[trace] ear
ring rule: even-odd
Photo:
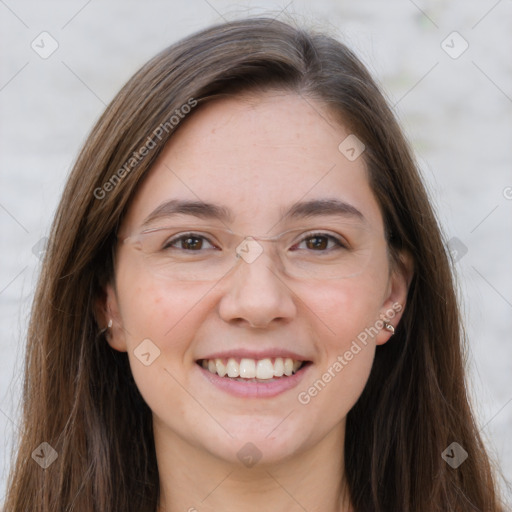
[[[412,256],[406,252],[401,252],[395,260],[393,261],[389,277],[387,292],[381,308],[381,312],[380,316],[383,321],[388,323],[396,329],[400,321],[406,306],[407,295],[414,273],[414,264]],[[381,345],[385,343],[392,337],[393,333],[389,330],[388,331],[384,326],[376,337],[376,344]]]
[[[127,352],[126,339],[121,317],[119,310],[119,306],[115,286],[109,283],[105,287],[101,296],[97,298],[95,305],[95,312],[98,324],[101,329],[105,329],[105,336],[107,341],[112,348],[121,352]],[[110,321],[112,322],[109,328]]]

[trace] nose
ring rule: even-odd
[[[271,259],[263,255],[255,261],[248,263],[242,260],[233,271],[225,280],[226,290],[220,301],[219,312],[222,319],[227,322],[258,328],[268,327],[273,323],[285,323],[291,320],[296,314],[297,310],[293,292],[287,285],[272,264]]]

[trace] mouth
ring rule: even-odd
[[[265,358],[261,359],[241,358],[229,357],[231,358],[200,359],[195,362],[209,372],[219,377],[233,381],[248,383],[269,383],[289,378],[301,371],[312,362],[309,361],[299,360],[286,357]]]
[[[302,380],[306,378],[307,373],[313,371],[314,361],[304,358],[301,354],[271,346],[268,350],[252,351],[244,349],[238,349],[228,352],[218,352],[195,360],[195,366],[207,383],[222,392],[240,398],[268,399],[286,393],[297,387]]]

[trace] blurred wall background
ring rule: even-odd
[[[179,38],[214,23],[250,15],[264,14],[328,32],[355,49],[381,84],[413,146],[449,242],[448,247],[456,260],[468,336],[471,388],[482,433],[508,480],[512,482],[512,269],[510,264],[512,253],[512,59],[511,0],[390,0],[386,1],[294,0],[228,2],[223,0],[188,0],[166,1],[74,0],[68,1],[0,0],[0,236],[0,502],[2,500],[19,414],[24,337],[39,264],[39,257],[68,172],[91,126],[126,80],[150,57]]]

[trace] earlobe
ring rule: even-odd
[[[402,316],[406,305],[409,288],[411,282],[414,274],[414,265],[413,260],[410,254],[403,252],[399,256],[390,275],[389,280],[388,293],[382,306],[381,315],[383,327],[376,338],[376,344],[380,345],[385,343],[394,335]]]
[[[381,328],[380,332],[376,335],[376,345],[381,345],[389,341],[394,335],[401,318],[404,306],[401,302],[394,302],[391,306],[384,310],[379,321]]]
[[[384,329],[391,333],[392,336],[395,332],[395,329],[393,325],[390,323],[386,321],[384,321]]]
[[[96,316],[99,328],[104,334],[106,340],[113,349],[123,352],[127,351],[124,331],[119,310],[116,292],[112,285],[108,284],[104,289],[102,296],[97,298],[96,307]]]

